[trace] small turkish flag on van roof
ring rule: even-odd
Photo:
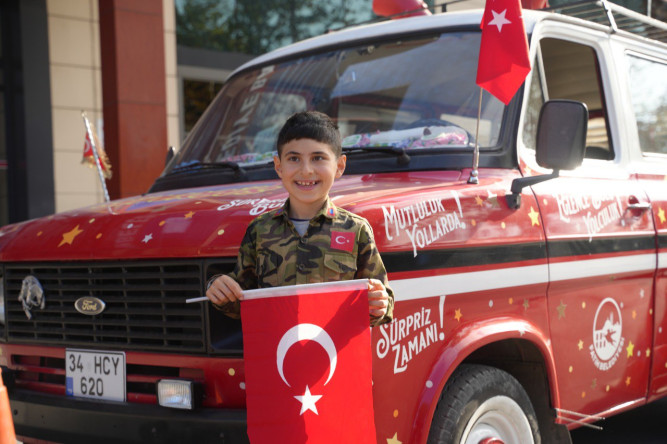
[[[482,32],[476,83],[507,105],[511,100],[523,82],[530,71],[530,65],[527,40],[519,0],[487,0],[485,9],[481,24]]]

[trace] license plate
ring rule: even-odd
[[[67,396],[117,401],[125,401],[126,397],[125,370],[126,372],[125,352],[105,352],[93,350],[66,349],[66,392]]]

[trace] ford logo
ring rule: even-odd
[[[80,298],[76,300],[74,304],[77,311],[82,314],[87,315],[93,316],[102,313],[105,308],[105,303],[101,300],[95,297],[90,296],[86,296]]]

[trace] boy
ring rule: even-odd
[[[346,156],[342,154],[341,137],[336,124],[326,115],[318,112],[308,111],[294,114],[286,122],[279,133],[277,143],[278,155],[274,157],[274,167],[290,197],[283,207],[258,216],[249,225],[240,247],[236,268],[232,274],[213,277],[205,295],[217,308],[233,317],[238,317],[243,289],[247,289],[354,279],[368,278],[369,315],[372,326],[391,321],[393,310],[393,294],[388,284],[386,271],[374,242],[371,228],[366,219],[335,206],[327,196],[335,179],[342,176],[346,163]]]

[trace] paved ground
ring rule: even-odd
[[[586,428],[580,428],[570,433],[574,444],[609,444],[613,443],[622,444],[667,444],[667,399],[662,399],[653,403],[612,417],[596,424],[603,427],[604,431],[598,431]]]

